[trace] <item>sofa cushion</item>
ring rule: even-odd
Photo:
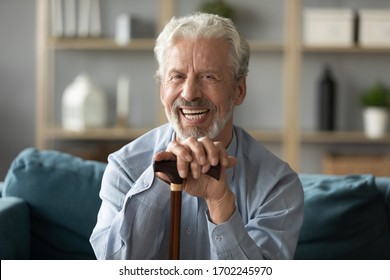
[[[329,175],[309,175],[301,174],[300,178],[304,188],[305,200],[304,204],[305,216],[295,256],[296,259],[390,259],[390,234],[388,220],[385,212],[383,199],[376,188],[374,176],[368,175],[333,176]]]
[[[89,243],[89,238],[96,221],[97,215],[101,202],[98,195],[100,188],[101,180],[106,164],[93,161],[86,161],[68,154],[54,151],[42,151],[32,148],[28,148],[20,153],[12,163],[5,179],[5,185],[3,191],[4,196],[16,196],[24,199],[29,206],[31,223],[31,258],[36,259],[91,259],[95,258],[93,251]]]

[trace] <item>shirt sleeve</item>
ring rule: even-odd
[[[251,239],[246,231],[238,210],[236,209],[229,221],[225,223],[217,225],[211,222],[207,210],[207,214],[210,244],[210,253],[211,259],[233,259],[237,260],[242,259],[263,259],[257,247],[255,242]]]
[[[288,259],[293,258],[299,235],[301,225],[303,221],[303,196],[301,184],[298,178],[294,180],[285,181],[281,180],[270,192],[266,201],[253,212],[246,223],[243,220],[237,207],[231,218],[227,222],[217,225],[211,222],[207,210],[206,213],[209,233],[210,247],[210,254],[212,259]]]
[[[152,166],[146,169],[134,183],[122,168],[114,161],[110,161],[103,176],[102,185],[100,195],[102,203],[98,216],[97,222],[90,239],[91,244],[98,259],[156,259],[161,241],[163,237],[164,228],[164,212],[169,199],[169,186],[159,180],[154,180],[155,176]]]

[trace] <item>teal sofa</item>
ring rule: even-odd
[[[12,163],[2,186],[0,201],[0,259],[94,259],[95,257],[88,240],[96,221],[97,213],[101,202],[99,197],[100,181],[106,165],[100,162],[83,160],[68,154],[55,151],[40,151],[34,148],[28,148],[20,153]],[[390,178],[377,178],[365,174],[344,176],[300,174],[300,178],[303,184],[305,196],[305,217],[294,259],[390,259]]]

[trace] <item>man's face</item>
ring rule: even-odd
[[[216,141],[229,142],[231,138],[233,107],[242,103],[245,96],[245,78],[236,83],[233,78],[229,60],[229,46],[227,42],[220,40],[203,38],[198,40],[180,39],[167,51],[165,60],[166,62],[160,90],[161,97],[167,116],[180,138],[184,139],[190,136],[198,137],[207,136]]]

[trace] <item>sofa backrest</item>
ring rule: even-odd
[[[389,199],[390,187],[390,178],[376,178],[371,175],[352,175],[342,176],[299,174],[304,190],[304,219],[295,256],[295,259],[390,259]]]
[[[3,192],[3,197],[14,196],[24,199],[28,204],[30,212],[31,234],[31,258],[36,259],[94,259],[95,255],[89,242],[89,238],[96,223],[98,210],[101,203],[99,192],[102,177],[106,164],[94,161],[86,161],[68,154],[55,151],[40,151],[34,148],[28,148],[20,153],[14,160],[6,176]]]

